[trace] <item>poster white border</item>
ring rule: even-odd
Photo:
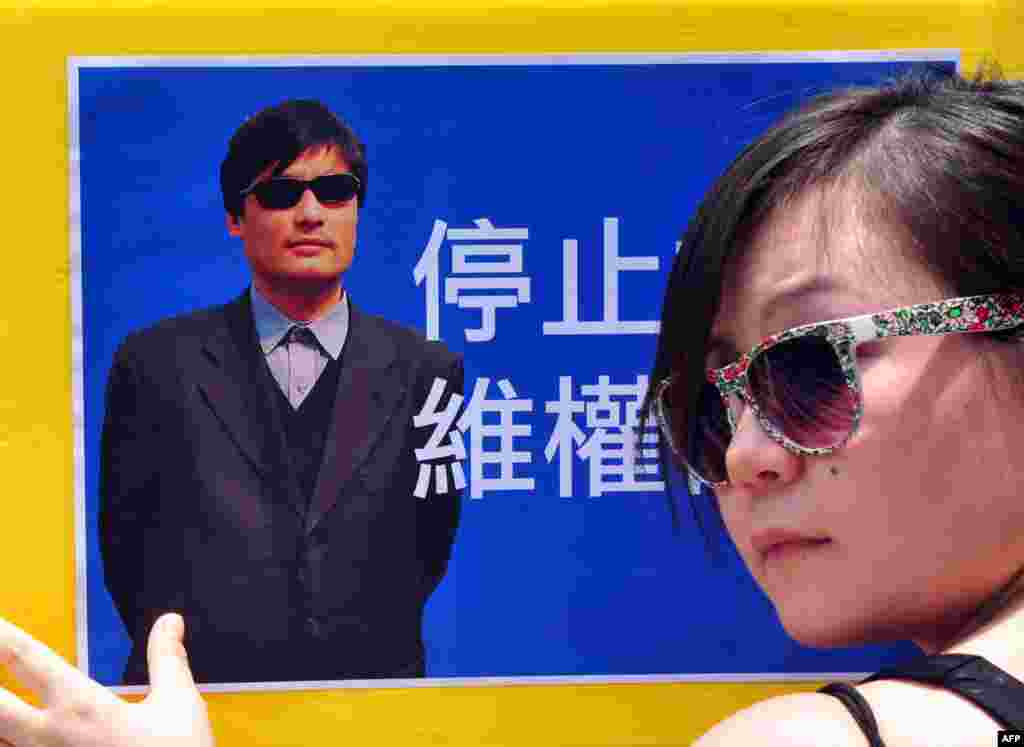
[[[127,69],[173,67],[190,68],[243,67],[266,68],[301,67],[394,67],[650,65],[895,62],[953,62],[957,71],[961,70],[961,50],[949,48],[907,50],[825,50],[782,52],[769,51],[664,53],[455,54],[274,55],[181,55],[69,56],[67,64],[68,88],[69,198],[73,460],[75,518],[75,609],[77,664],[82,672],[89,673],[87,573],[87,529],[85,485],[85,435],[83,301],[80,163],[80,132],[78,70],[89,68]],[[260,683],[228,683],[200,686],[203,692],[292,691],[355,688],[402,688],[468,686],[596,684],[662,682],[794,682],[861,679],[865,673],[716,673],[712,674],[472,677]],[[122,693],[147,692],[143,686],[120,686],[112,689]]]

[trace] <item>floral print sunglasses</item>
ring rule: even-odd
[[[691,493],[702,484],[714,488],[729,485],[725,457],[743,406],[750,406],[766,434],[792,453],[800,455],[827,455],[839,450],[856,433],[864,410],[856,350],[861,343],[888,337],[1002,331],[1024,324],[1024,294],[1009,293],[956,298],[831,321],[802,325],[768,337],[734,363],[710,370],[689,423],[673,417],[673,376],[659,382],[652,410],[664,436],[689,473]]]

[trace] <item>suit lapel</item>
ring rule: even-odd
[[[201,369],[199,387],[207,402],[231,437],[262,477],[284,492],[288,502],[301,518],[304,513],[304,502],[286,459],[286,446],[282,423],[273,398],[275,394],[255,332],[248,290],[236,300],[226,305],[203,344],[204,365]]]
[[[350,305],[350,327],[342,357],[338,388],[325,442],[323,458],[307,520],[307,529],[311,530],[335,506],[342,488],[367,457],[406,392],[395,367],[395,348],[391,338],[382,335],[357,309]]]

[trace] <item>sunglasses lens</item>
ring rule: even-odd
[[[320,177],[311,183],[313,191],[319,201],[324,204],[347,202],[357,195],[359,184],[358,180],[350,174],[345,173]]]
[[[257,184],[252,191],[260,205],[267,209],[287,209],[297,204],[306,185],[304,182],[291,179],[272,179]]]
[[[835,446],[843,442],[854,429],[859,399],[854,390],[848,386],[838,358],[831,344],[822,337],[808,335],[777,344],[756,357],[748,368],[748,381],[751,392],[762,414],[791,441],[806,448],[822,448]]]
[[[726,481],[725,455],[731,435],[727,412],[717,388],[707,381],[702,386],[696,407],[696,414],[689,425],[683,422],[673,404],[673,385],[668,385],[662,391],[659,406],[662,416],[663,436],[669,439],[672,448],[691,470],[699,474],[701,478],[712,483]]]
[[[732,434],[727,411],[724,401],[716,386],[706,381],[702,386],[698,401],[693,433],[687,439],[686,459],[691,468],[710,483],[727,481],[726,461],[725,457]]]

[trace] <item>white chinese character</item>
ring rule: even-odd
[[[422,409],[413,417],[413,425],[417,427],[434,426],[433,430],[424,447],[415,449],[414,454],[420,465],[414,496],[425,498],[430,486],[431,474],[435,477],[437,494],[448,493],[448,480],[447,465],[450,464],[455,490],[465,488],[465,474],[461,463],[466,457],[462,433],[452,428],[464,397],[458,393],[452,393],[444,410],[438,408],[448,380],[436,376]],[[450,462],[437,464],[427,464],[423,462],[447,458]],[[448,444],[441,444],[446,435]]]
[[[619,319],[619,273],[627,271],[658,271],[660,259],[656,256],[619,257],[619,218],[610,217],[603,220],[603,319],[596,321],[580,321],[579,316],[579,287],[578,240],[566,238],[563,242],[563,321],[543,323],[543,335],[634,334],[657,334],[660,325],[658,321],[627,321]]]
[[[572,400],[572,378],[568,376],[559,376],[559,400],[545,402],[545,413],[557,414],[557,421],[544,451],[547,462],[551,462],[556,452],[560,453],[559,468],[559,496],[564,497],[572,497],[572,457],[575,447],[584,444],[586,437],[573,418],[575,414],[584,412],[584,403]]]
[[[435,220],[431,236],[423,253],[414,268],[413,273],[415,283],[418,288],[426,279],[426,336],[428,340],[439,340],[440,325],[439,302],[439,255],[441,246],[447,227],[446,222]]]
[[[518,451],[514,449],[513,438],[521,436],[531,436],[532,425],[512,423],[516,412],[532,412],[533,403],[532,399],[519,399],[513,386],[506,378],[497,382],[504,399],[489,400],[485,397],[491,380],[485,376],[476,380],[472,396],[457,423],[457,428],[464,433],[470,430],[471,498],[477,499],[482,498],[485,491],[504,490],[534,490],[534,478],[514,477],[515,464],[531,464],[533,455],[528,451]],[[484,437],[497,438],[499,443],[497,451],[484,451]],[[499,473],[497,477],[489,477],[484,474],[484,464],[499,464]],[[495,412],[499,414],[499,422],[495,424],[484,424],[484,413]]]
[[[466,277],[446,278],[444,286],[445,304],[455,304],[462,308],[481,309],[481,324],[479,328],[465,330],[466,341],[481,342],[493,340],[496,333],[496,311],[500,308],[515,308],[521,303],[530,303],[530,277],[523,277],[523,243],[452,243],[452,274]],[[476,228],[450,228],[444,221],[436,220],[429,240],[412,273],[417,287],[426,282],[426,333],[428,339],[440,339],[440,250],[446,235],[449,241],[490,242],[521,242],[529,238],[528,228],[496,228],[488,218],[475,219]],[[480,257],[490,257],[492,261],[470,261]]]
[[[582,385],[581,396],[595,398],[585,402],[573,400],[571,377],[560,377],[559,400],[546,403],[546,413],[558,413],[558,420],[544,453],[549,463],[558,451],[560,460],[560,497],[572,497],[572,461],[573,446],[579,446],[575,453],[589,464],[589,496],[594,497],[607,493],[664,490],[664,482],[642,476],[655,476],[659,473],[656,429],[648,427],[641,436],[638,450],[636,429],[639,425],[638,411],[648,387],[648,376],[637,375],[636,384],[612,385],[608,375],[600,375],[596,385]],[[585,412],[585,426],[591,434],[588,439],[573,419],[574,414]],[[623,400],[614,398],[626,398],[623,414]]]

